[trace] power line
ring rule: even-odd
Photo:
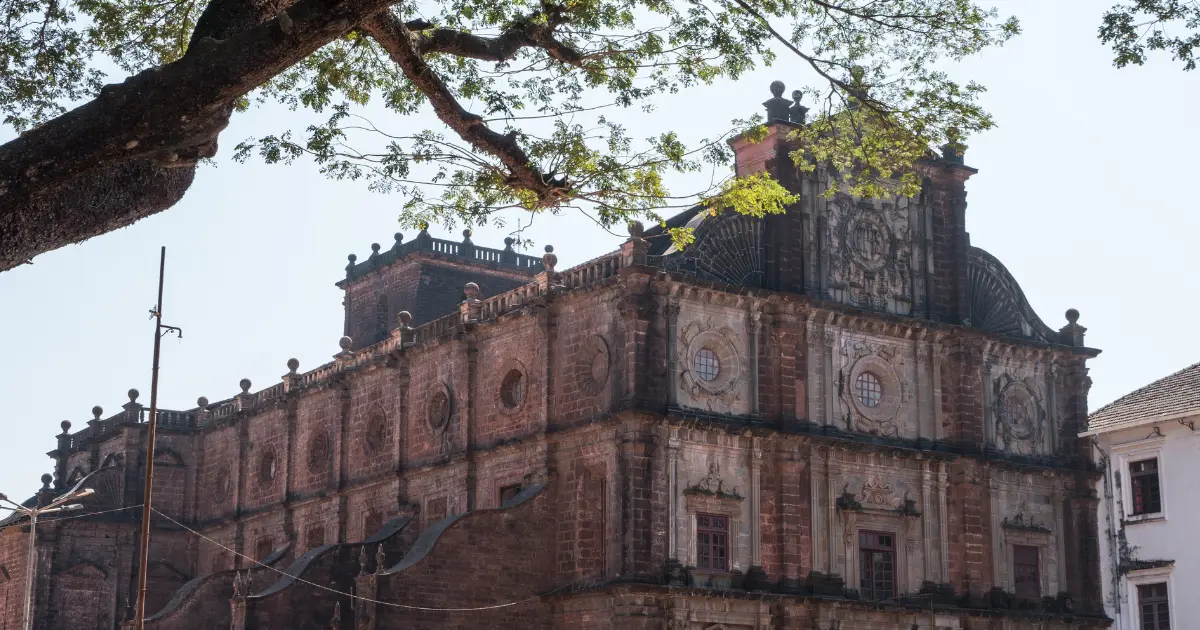
[[[100,511],[53,518],[39,519],[39,524],[76,519],[105,514],[143,507],[142,504],[128,506],[107,510]],[[23,527],[28,525],[28,523],[16,523],[0,528],[0,532],[16,527]],[[12,508],[2,508],[6,510]]]
[[[381,605],[411,610],[438,612],[466,612],[491,610],[515,606],[539,599],[566,589],[571,585],[564,585],[543,593],[524,599],[507,603],[476,607],[434,608],[401,604],[362,597],[352,593],[343,592],[333,588],[303,579],[298,576],[289,576],[285,572],[260,562],[218,542],[193,529],[192,529],[151,507],[151,510],[183,529],[220,548],[246,560],[262,568],[290,577],[296,581],[339,595],[366,602]]]

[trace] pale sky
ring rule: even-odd
[[[372,241],[390,245],[402,199],[368,192],[364,184],[326,181],[310,163],[291,166],[239,165],[229,158],[236,143],[249,136],[302,128],[312,119],[277,106],[236,115],[222,137],[217,167],[203,167],[185,198],[175,208],[125,229],[37,257],[34,263],[0,274],[0,402],[6,450],[0,469],[0,492],[26,498],[54,464],[43,454],[53,449],[63,418],[82,429],[98,403],[109,416],[127,401],[125,391],[134,386],[149,405],[153,325],[147,315],[155,300],[159,246],[168,246],[165,323],[184,328],[183,340],[164,339],[160,391],[162,408],[190,409],[201,394],[215,401],[235,394],[241,377],[251,378],[254,392],[277,382],[291,356],[307,371],[331,359],[342,331],[341,292],[335,287],[351,251],[364,258]],[[1155,57],[1146,67],[1117,70],[1095,34],[1108,1],[998,1],[1001,11],[1020,17],[1025,32],[1007,45],[949,69],[957,79],[978,81],[990,88],[982,100],[999,127],[969,141],[966,162],[980,171],[969,181],[967,218],[971,241],[999,258],[1017,279],[1037,313],[1052,328],[1062,327],[1066,308],[1079,309],[1089,345],[1104,351],[1092,364],[1091,409],[1200,359],[1200,340],[1181,331],[1200,300],[1192,270],[1200,213],[1189,186],[1198,179],[1200,72],[1185,73],[1166,57]],[[656,113],[619,112],[635,138],[673,128],[689,138],[715,135],[734,119],[759,112],[774,78],[797,88],[806,78],[799,61],[782,54],[774,67],[760,69],[737,81],[695,88],[660,101]],[[620,243],[580,216],[540,217],[525,234],[540,246],[553,243],[563,268],[613,249]],[[433,124],[428,117],[404,118],[380,112],[374,121],[407,134]],[[477,245],[500,247],[506,230],[475,229]],[[11,130],[0,129],[0,142],[13,136]],[[462,238],[435,228],[434,236]]]

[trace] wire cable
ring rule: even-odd
[[[89,517],[143,507],[142,504],[138,504],[124,507],[106,510],[58,517],[40,518],[37,520],[39,525],[60,521]],[[28,526],[28,514],[11,508],[1,508],[12,510],[15,515],[19,514],[27,519],[23,522],[20,522],[0,528],[0,532],[10,529],[14,527]]]
[[[240,553],[179,522],[151,507],[151,510],[183,529],[220,548],[246,560],[259,567],[267,569],[283,576],[287,576],[298,582],[355,600],[387,606],[411,610],[438,612],[466,612],[491,610],[515,606],[536,600],[566,589],[571,585],[564,585],[543,593],[520,600],[506,603],[475,607],[463,607],[441,608],[417,606],[377,600],[359,596],[353,593],[348,593],[295,576],[291,576],[283,571],[262,563],[255,559]]]

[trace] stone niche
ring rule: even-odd
[[[903,345],[897,340],[847,332],[840,334],[835,344],[833,385],[836,396],[833,424],[845,430],[897,438],[932,437],[932,408],[927,403],[924,410],[919,408],[917,390],[927,378],[919,377],[911,343]]]
[[[745,310],[686,301],[681,304],[674,326],[673,353],[673,377],[677,404],[681,407],[698,409],[713,413],[735,415],[749,414],[752,409],[750,397],[751,365],[748,351],[747,314]]]
[[[846,194],[837,194],[827,205],[827,226],[823,237],[827,244],[828,258],[826,278],[827,291],[832,299],[864,309],[908,316],[914,312],[914,304],[922,300],[924,289],[917,281],[924,264],[923,250],[914,246],[914,235],[920,235],[922,226],[920,209],[905,198],[897,198],[887,201],[858,200]]]
[[[1053,391],[1047,384],[1047,365],[1028,359],[1005,356],[989,358],[987,364],[985,399],[988,443],[996,451],[1019,456],[1046,456],[1054,452]]]

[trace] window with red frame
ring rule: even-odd
[[[702,569],[721,571],[728,571],[728,555],[729,521],[728,517],[715,515],[699,514],[697,518],[697,568]]]
[[[1130,463],[1130,472],[1133,506],[1133,514],[1137,515],[1158,513],[1162,511],[1161,493],[1159,480],[1158,463],[1156,458]]]
[[[1039,548],[1031,546],[1018,546],[1013,546],[1014,586],[1015,593],[1019,597],[1029,599],[1036,599],[1041,597],[1040,584],[1040,575]]]
[[[863,598],[869,600],[882,600],[891,599],[895,594],[895,536],[889,533],[871,532],[859,532],[860,568],[860,591]]]
[[[1138,596],[1141,619],[1141,630],[1170,630],[1168,591],[1166,583],[1138,585]]]

